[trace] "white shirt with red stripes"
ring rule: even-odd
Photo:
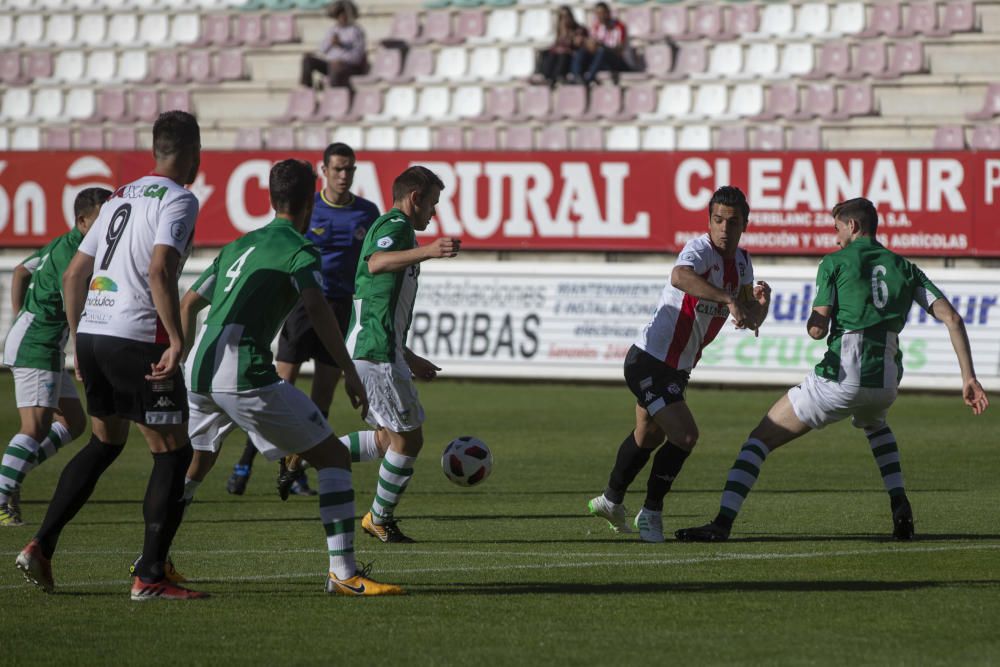
[[[627,38],[627,31],[625,25],[616,19],[612,19],[610,26],[600,22],[596,22],[592,25],[591,36],[599,43],[606,47],[616,49],[624,46]]]
[[[690,370],[697,364],[705,347],[713,341],[729,317],[727,305],[698,299],[674,287],[668,282],[661,294],[656,312],[653,318],[644,328],[635,345],[675,369]],[[736,298],[742,286],[753,284],[753,268],[748,252],[740,248],[733,259],[724,259],[706,234],[687,242],[680,254],[674,266],[687,266],[714,286],[725,290]]]

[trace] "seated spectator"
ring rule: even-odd
[[[557,32],[554,44],[540,53],[540,72],[550,84],[554,85],[558,81],[564,79],[570,70],[570,63],[573,53],[583,45],[587,35],[587,30],[577,22],[570,8],[564,5],[557,10]]]
[[[325,75],[330,87],[347,86],[351,75],[365,74],[368,69],[364,31],[356,24],[357,8],[351,0],[338,0],[329,6],[326,14],[336,22],[329,30],[321,42],[317,53],[304,54],[302,62],[301,85],[312,88],[313,82],[313,73],[317,71]]]
[[[624,24],[612,16],[609,6],[606,2],[600,2],[595,5],[595,21],[583,46],[575,51],[571,65],[571,76],[574,81],[591,84],[596,77],[597,72],[604,70],[616,72],[630,70],[625,58],[627,44],[627,32]]]

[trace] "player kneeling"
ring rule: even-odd
[[[300,297],[323,345],[344,372],[345,387],[353,405],[367,413],[367,397],[344,343],[334,315],[323,294],[319,251],[302,234],[310,219],[317,178],[309,163],[288,159],[273,166],[270,175],[271,202],[277,216],[271,223],[224,247],[210,268],[203,273],[185,296],[181,308],[186,341],[190,345],[197,312],[211,303],[211,308],[188,360],[190,435],[195,452],[185,488],[185,500],[189,501],[218,456],[223,440],[236,426],[246,431],[259,451],[271,461],[298,453],[318,471],[320,514],[326,533],[330,561],[326,592],[350,596],[403,594],[402,587],[372,581],[356,566],[353,549],[355,508],[349,451],[339,442],[327,421],[307,396],[277,375],[269,347],[288,314]]]

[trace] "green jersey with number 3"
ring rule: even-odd
[[[356,275],[354,307],[346,343],[352,358],[380,362],[393,362],[402,359],[403,348],[411,321],[419,274],[419,264],[415,263],[400,271],[372,274],[368,267],[368,259],[377,252],[405,251],[417,247],[414,229],[407,217],[398,209],[392,209],[373,223],[365,238]]]
[[[931,303],[944,296],[917,266],[868,237],[859,237],[844,248],[823,258],[818,269],[816,296],[812,305],[832,307],[832,318],[827,353],[815,369],[817,376],[843,384],[873,388],[888,388],[897,386],[902,376],[902,354],[898,344],[898,335],[902,330],[914,301],[930,313]]]
[[[212,392],[233,393],[275,384],[280,379],[273,364],[271,344],[288,314],[298,301],[302,290],[309,288],[322,289],[321,262],[319,251],[284,218],[277,218],[270,223],[225,246],[209,268],[200,276],[191,289],[211,302],[211,308],[189,358],[187,371],[191,390],[202,393]]]

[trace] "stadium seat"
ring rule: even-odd
[[[331,141],[345,143],[357,150],[364,149],[364,132],[360,127],[348,125],[340,125],[334,128]]]
[[[150,123],[155,121],[160,109],[158,95],[156,91],[152,89],[133,89],[131,95],[131,103],[129,109],[130,115],[142,122]]]
[[[822,45],[817,63],[814,69],[802,77],[806,79],[824,79],[830,76],[839,77],[848,72],[850,68],[850,48],[848,43],[839,41],[829,41]]]
[[[821,133],[819,126],[813,125],[800,125],[792,128],[789,148],[792,150],[809,151],[822,150]]]
[[[274,118],[274,123],[284,124],[295,120],[302,121],[313,118],[316,112],[317,101],[316,96],[312,89],[300,88],[292,91],[289,95],[285,112],[280,116]]]
[[[941,29],[943,33],[950,34],[957,33],[972,32],[976,30],[976,13],[972,0],[953,0],[946,4]]]
[[[14,44],[14,18],[12,14],[0,13],[0,44],[10,45]]]
[[[726,39],[732,39],[757,32],[759,28],[759,23],[760,19],[758,6],[751,4],[735,4],[727,7],[728,11],[725,26],[725,31],[720,37]]]
[[[828,32],[830,24],[829,4],[811,2],[802,4],[798,7],[793,34],[812,37],[818,36]]]
[[[141,17],[139,25],[138,42],[154,47],[160,46],[167,42],[169,33],[169,23],[167,14],[153,13],[155,14],[146,14]]]
[[[656,36],[677,40],[688,40],[697,38],[689,31],[688,16],[688,8],[684,5],[673,5],[659,8],[658,15],[655,25],[654,32]]]
[[[812,71],[814,67],[814,46],[810,43],[793,43],[786,43],[782,49],[781,62],[779,67],[779,71],[790,76],[802,76]]]
[[[424,79],[431,76],[434,68],[434,55],[431,50],[424,48],[413,48],[407,53],[402,74],[390,82],[395,83],[406,83],[415,81],[418,79]]]
[[[402,120],[412,118],[417,110],[417,98],[416,89],[409,86],[393,86],[386,91],[385,101],[382,112],[373,116],[370,120],[383,119],[391,119]]]
[[[753,150],[783,150],[785,147],[783,128],[776,126],[760,126],[755,129],[752,145]]]
[[[394,12],[393,20],[388,37],[383,41],[383,45],[391,46],[395,42],[402,42],[407,44],[413,42],[418,38],[420,30],[419,14],[415,11],[409,10],[403,10]]]
[[[148,65],[147,52],[144,50],[125,50],[120,53],[118,57],[118,65],[117,70],[119,78],[126,82],[140,82],[146,80],[148,73]]]
[[[138,44],[139,26],[139,22],[138,18],[135,14],[127,13],[113,15],[110,19],[108,27],[108,38],[110,42],[120,46],[130,47]]]
[[[676,132],[674,127],[667,125],[653,125],[647,127],[642,131],[641,138],[641,148],[644,150],[664,150],[668,151],[676,149]]]
[[[870,17],[866,28],[857,35],[863,38],[873,38],[878,36],[895,34],[901,28],[901,6],[898,2],[872,3]]]
[[[730,95],[729,115],[732,117],[752,117],[762,113],[764,108],[764,94],[762,85],[754,83],[743,83],[735,86]]]
[[[498,79],[501,74],[501,53],[499,48],[491,46],[481,46],[473,48],[468,71],[465,79],[485,81]]]
[[[520,115],[526,118],[536,120],[540,120],[548,116],[551,110],[552,103],[551,96],[551,89],[546,85],[535,85],[526,87],[522,90],[520,111]]]
[[[1000,114],[1000,83],[994,83],[988,85],[982,107],[979,111],[967,113],[966,117],[971,120],[984,120],[991,119]]]
[[[425,77],[429,81],[452,81],[460,78],[464,76],[468,68],[468,61],[467,52],[464,47],[459,46],[457,47],[444,47],[438,51],[434,73],[431,77]]]
[[[550,124],[542,128],[539,134],[536,147],[540,150],[557,151],[565,151],[569,146],[569,134],[566,126]]]
[[[756,121],[769,121],[794,115],[799,110],[798,89],[797,84],[775,84],[770,86],[767,91],[764,111],[751,118]]]
[[[73,42],[76,31],[76,23],[75,16],[71,14],[54,14],[49,17],[48,24],[46,28],[45,41],[50,44],[57,47],[65,47],[69,45]]]
[[[503,148],[506,150],[517,151],[525,151],[534,149],[534,133],[532,128],[528,126],[508,126],[504,134]]]
[[[325,126],[309,124],[302,127],[298,134],[297,145],[300,149],[314,151],[323,151],[329,144],[329,133]]]
[[[230,16],[227,14],[207,14],[203,16],[201,46],[230,46],[235,45],[236,41],[231,34]]]
[[[623,79],[640,78],[645,78],[646,75],[662,79],[666,78],[670,75],[673,65],[673,49],[667,44],[649,44],[644,51],[644,59],[646,64],[646,68],[645,72],[630,73],[626,72],[621,75]]]
[[[483,40],[494,42],[499,42],[505,44],[516,41],[519,27],[518,14],[517,10],[513,9],[496,9],[489,13],[486,22],[486,31]]]
[[[628,7],[624,13],[623,21],[627,27],[628,37],[634,39],[646,40],[657,37],[654,26],[653,11],[651,7],[646,5]]]
[[[415,116],[425,120],[440,121],[447,117],[451,108],[451,97],[449,88],[445,86],[427,86],[420,90],[418,103],[416,107]],[[387,101],[387,106],[394,104],[397,98],[392,96],[396,89],[391,89]]]
[[[88,119],[94,116],[96,108],[95,94],[93,90],[88,88],[75,88],[70,90],[66,96],[66,100],[65,104],[66,114],[70,119],[79,120]]]
[[[31,113],[31,117],[46,122],[51,122],[56,119],[61,118],[63,114],[63,103],[64,103],[62,90],[57,88],[42,88],[35,91]]]
[[[604,149],[604,134],[601,128],[596,125],[582,125],[575,128],[572,145],[575,150],[600,151]]]
[[[171,49],[173,50],[161,51],[153,53],[149,83],[158,82],[168,84],[177,84],[187,82],[187,77],[182,74],[180,59],[180,51]]]
[[[779,63],[778,48],[776,44],[772,43],[754,43],[749,46],[747,51],[745,63],[745,72],[749,75],[757,77],[768,77],[776,75]]]
[[[370,128],[366,131],[365,142],[365,146],[366,150],[396,150],[398,141],[396,128],[391,126],[375,126]]]
[[[37,47],[44,44],[44,23],[42,14],[20,14],[16,19],[14,26],[11,42],[20,44],[27,47]]]
[[[728,98],[728,92],[725,84],[704,84],[699,86],[695,94],[693,108],[690,116],[694,117],[714,119],[726,117]]]
[[[511,87],[489,87],[485,94],[485,101],[482,113],[478,116],[471,119],[476,122],[488,123],[498,119],[505,122],[511,122],[522,119],[517,115],[517,88]]]
[[[868,76],[880,75],[886,71],[887,67],[886,48],[884,43],[879,41],[867,41],[859,44],[855,52],[853,65],[848,71],[841,74],[841,78],[848,79],[859,79]]]
[[[708,73],[718,77],[730,78],[740,74],[743,68],[743,46],[738,43],[721,43],[712,46],[708,67]]]
[[[183,74],[185,78],[196,84],[203,84],[216,83],[220,80],[215,76],[212,65],[212,53],[207,50],[197,49],[188,51]]]
[[[681,45],[677,54],[673,70],[667,75],[660,78],[671,79],[685,79],[695,74],[700,74],[706,72],[708,61],[708,57],[706,47],[703,43],[686,43]]]
[[[72,136],[71,128],[67,127],[49,127],[45,129],[43,137],[42,148],[46,150],[70,150],[72,146]]]
[[[837,100],[835,87],[828,84],[812,84],[806,90],[804,100],[800,110],[786,117],[792,120],[811,120],[818,117],[826,119],[835,113]]]
[[[135,150],[137,145],[136,138],[136,130],[132,127],[120,127],[111,129],[106,142],[107,148],[118,151],[128,151]]]
[[[419,151],[430,150],[431,146],[431,137],[430,128],[423,126],[408,126],[403,128],[399,131],[398,138],[398,148],[401,150],[412,150]]]
[[[498,136],[497,129],[491,125],[476,125],[471,128],[469,134],[468,146],[469,150],[489,151],[497,150],[498,146]]]
[[[677,150],[692,150],[705,151],[711,149],[711,130],[709,126],[703,125],[685,125],[680,130],[677,140]]]
[[[368,74],[349,77],[352,85],[366,85],[384,81],[394,81],[400,77],[402,66],[402,49],[381,47],[374,53],[373,63]]]
[[[242,51],[237,49],[224,49],[217,52],[214,71],[214,76],[220,80],[225,81],[234,81],[246,78],[246,74],[244,62],[244,57]]]
[[[272,44],[284,44],[295,43],[300,41],[296,28],[295,20],[293,15],[289,13],[273,13],[267,16],[265,24],[265,33],[268,42]]]
[[[485,97],[482,88],[478,86],[461,86],[456,88],[452,96],[452,100],[451,115],[459,118],[470,119],[480,116],[483,112],[484,108],[484,101]]]
[[[411,44],[429,44],[448,45],[455,44],[452,25],[452,12],[446,9],[434,11],[429,11],[425,13],[419,38],[412,39]]]
[[[937,9],[935,1],[928,2],[917,1],[909,3],[904,26],[890,35],[894,37],[911,37],[918,34],[932,36],[946,34],[938,31]]]
[[[235,39],[240,44],[251,47],[265,47],[270,46],[270,42],[266,34],[262,16],[258,15],[241,15],[237,17],[235,32]]]
[[[95,109],[93,116],[87,120],[100,123],[105,121],[118,122],[129,122],[134,119],[134,114],[129,114],[125,91],[121,89],[111,88],[105,88],[97,91]]]
[[[563,85],[556,89],[551,111],[543,120],[550,121],[559,121],[567,118],[574,119],[582,118],[587,109],[587,87],[580,85]]]
[[[933,146],[934,150],[965,150],[966,146],[964,128],[958,125],[947,125],[937,127],[934,134],[933,141]]]
[[[81,127],[78,131],[75,146],[79,150],[103,150],[105,146],[104,141],[104,132],[102,128],[98,127]]]
[[[351,108],[350,112],[340,120],[355,121],[370,116],[376,116],[381,113],[383,104],[381,91],[374,88],[364,88],[356,91],[352,99]]]
[[[456,19],[455,34],[457,39],[464,40],[485,36],[486,24],[485,14],[481,11],[477,10],[464,10],[459,12]]]
[[[747,128],[744,126],[724,126],[719,128],[717,137],[713,147],[717,150],[747,150]]]
[[[698,38],[710,39],[717,39],[723,34],[723,9],[721,4],[702,4],[694,7],[694,14],[690,32],[694,36]]]
[[[87,57],[85,79],[101,84],[105,84],[113,81],[117,79],[117,60],[115,52],[111,50],[93,50]]]
[[[295,136],[293,128],[289,126],[276,126],[268,129],[265,136],[265,145],[268,150],[292,150],[296,148]]]
[[[55,60],[53,76],[56,79],[67,83],[80,81],[83,77],[86,63],[83,52],[72,50],[65,50],[58,53]]]
[[[777,3],[772,3],[765,6],[761,15],[758,30],[758,34],[778,37],[786,36],[793,32],[794,24],[794,8],[791,4]]]
[[[623,106],[621,113],[608,118],[617,122],[634,120],[641,115],[645,116],[655,112],[657,100],[656,91],[652,85],[636,85],[625,88]]]
[[[0,126],[0,151],[4,151],[9,150],[10,144],[10,135],[8,127],[4,126]]]
[[[982,150],[995,151],[1000,150],[1000,126],[994,125],[979,125],[974,128],[970,144],[971,148],[975,150]]]
[[[585,113],[580,116],[581,120],[588,120],[609,119],[618,115],[622,108],[622,88],[612,84],[595,86],[591,88],[589,99],[589,105]],[[558,97],[555,105],[559,105]],[[569,88],[572,86],[564,86]]]
[[[30,80],[22,68],[22,57],[18,51],[0,51],[0,82],[10,86],[24,85]]]
[[[531,8],[524,11],[519,22],[520,28],[519,39],[533,42],[550,42],[556,30],[553,19],[553,12],[547,8]],[[632,35],[633,26],[629,24],[629,36]],[[641,35],[635,33],[637,37]]]
[[[524,79],[530,76],[534,70],[535,64],[535,52],[531,47],[525,46],[513,46],[506,48],[504,53],[503,66],[503,78],[510,79]]]
[[[320,96],[318,107],[314,117],[314,119],[324,120],[329,119],[340,119],[348,116],[351,108],[351,96],[350,89],[343,87],[334,87],[323,90]]]
[[[237,132],[234,148],[238,150],[259,150],[263,148],[263,141],[261,128],[256,127],[249,128],[240,128]]]
[[[170,41],[179,45],[190,45],[199,43],[201,37],[200,32],[201,24],[200,15],[192,13],[181,13],[173,16],[170,25]]]
[[[871,86],[867,84],[848,84],[842,89],[840,103],[836,112],[828,116],[827,120],[841,120],[853,117],[874,115],[876,111]]]
[[[450,151],[459,151],[464,149],[464,129],[458,126],[444,126],[438,128],[433,132],[432,141],[432,145],[435,150]]]
[[[690,85],[683,83],[667,84],[660,89],[656,110],[653,114],[640,114],[638,118],[646,120],[658,120],[664,118],[674,118],[686,116],[691,109],[693,95]]]
[[[639,128],[632,125],[615,125],[608,129],[605,136],[605,146],[607,150],[612,151],[618,150],[629,151],[635,151],[640,149],[641,145]]]
[[[883,72],[873,74],[873,78],[884,79],[895,79],[905,74],[921,73],[925,72],[923,42],[916,40],[901,42],[896,42],[893,47],[893,54],[888,69]]]
[[[860,33],[865,28],[865,5],[861,2],[839,2],[834,5],[830,28],[832,35],[852,35]]]

